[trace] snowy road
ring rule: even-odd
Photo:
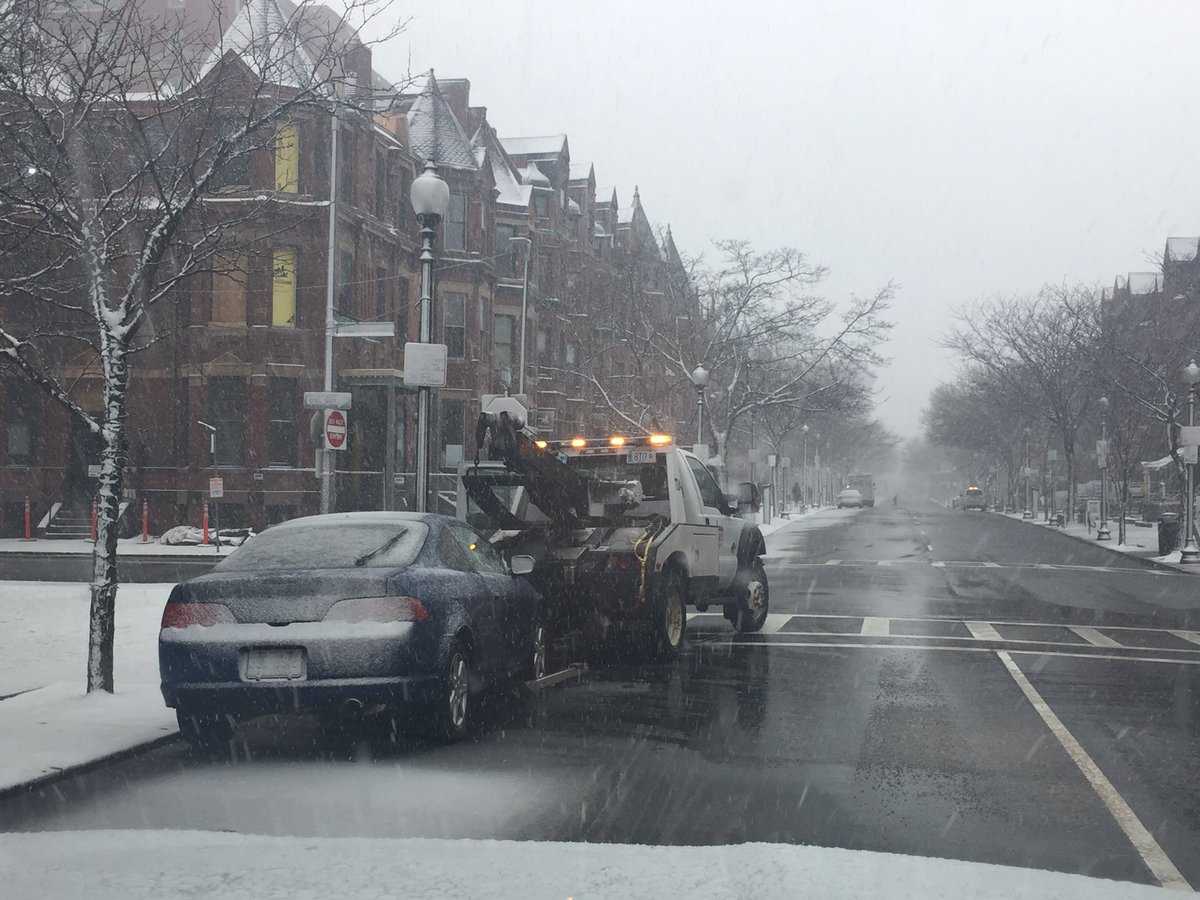
[[[1152,884],[1200,885],[1200,579],[1158,569],[1001,516],[953,512],[932,506],[850,512],[781,529],[769,541],[773,614],[761,636],[737,640],[719,616],[692,616],[686,656],[671,666],[597,668],[578,684],[563,685],[532,701],[497,702],[477,740],[457,745],[350,746],[321,738],[307,721],[249,725],[237,761],[201,762],[173,744],[0,804],[0,830],[135,828],[204,829],[275,835],[464,838],[694,844],[764,841],[887,851],[1056,870]]]

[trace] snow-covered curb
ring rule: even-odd
[[[1106,542],[1096,541],[1089,530],[1084,530],[1075,522],[1063,528],[1040,520],[1023,519],[1021,515],[1001,513],[1003,517],[1027,524],[1034,524],[1076,540],[1125,557],[1137,559],[1157,567],[1190,574],[1200,574],[1200,566],[1190,567],[1179,565],[1181,555],[1178,550],[1163,556],[1151,556],[1152,550],[1141,545],[1119,544],[1114,541]],[[1115,523],[1109,526],[1115,533],[1116,527]]]
[[[157,684],[133,684],[122,687],[113,695],[103,693],[83,694],[79,683],[57,683],[0,701],[0,793],[62,775],[72,770],[101,762],[172,736],[178,731],[173,711],[165,707]],[[18,892],[10,896],[36,896],[32,893]],[[44,891],[40,895],[55,895]]]
[[[188,831],[58,831],[0,836],[0,879],[10,897],[86,897],[90,900],[157,900],[161,898],[218,896],[226,900],[260,900],[344,897],[365,898],[488,897],[527,900],[575,898],[817,898],[843,900],[885,897],[895,900],[1029,900],[1034,897],[1061,900],[1146,900],[1166,897],[1165,889],[1041,870],[858,850],[782,844],[741,844],[698,847],[484,840],[280,837]]]
[[[173,556],[215,558],[227,555],[237,549],[223,544],[219,553],[215,545],[169,545],[156,542],[142,543],[140,538],[129,538],[118,541],[118,555],[122,557],[145,556]],[[58,555],[93,555],[94,544],[88,539],[40,539],[29,541],[18,539],[0,539],[0,554],[7,553]]]

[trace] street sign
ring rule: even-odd
[[[768,454],[767,466],[774,468],[777,464],[778,456],[777,454]]]
[[[89,464],[87,468],[87,477],[92,478],[96,478],[100,477],[101,471],[101,464]]]
[[[209,480],[209,495],[211,499],[219,499],[223,498],[223,477],[211,477]]]
[[[709,457],[709,449],[707,443],[698,443],[693,446],[693,452],[701,461],[707,461]]]
[[[304,408],[308,409],[321,410],[333,409],[348,410],[352,408],[352,394],[348,392],[304,392]]]
[[[1195,445],[1185,446],[1180,448],[1180,454],[1181,458],[1185,464],[1196,464],[1198,461],[1198,452],[1200,448]]]
[[[1047,458],[1049,462],[1056,462],[1058,458],[1057,449],[1049,449],[1047,452]]]
[[[1108,442],[1105,440],[1098,440],[1096,443],[1096,451],[1097,457],[1103,457],[1107,455],[1108,447]]]
[[[342,410],[331,409],[325,411],[323,432],[324,436],[324,446],[326,450],[346,450],[348,426],[346,414]]]
[[[334,327],[334,336],[346,338],[354,337],[363,338],[386,337],[393,337],[395,332],[394,322],[372,321],[365,322],[337,323]]]
[[[435,344],[408,342],[405,346],[404,373],[404,381],[407,386],[445,387],[446,383],[447,355],[447,346],[443,344]]]
[[[790,469],[792,464],[790,457],[784,456],[781,462],[781,466],[786,469]]]
[[[1180,429],[1180,437],[1179,442],[1181,446],[1200,446],[1200,426],[1182,426]]]

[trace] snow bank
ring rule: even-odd
[[[768,525],[758,525],[765,538],[786,529],[790,535],[805,531],[818,530],[836,524],[840,521],[858,515],[862,509],[854,508],[841,509],[833,508],[813,509],[803,514],[795,514],[789,519],[776,518]]]
[[[0,701],[0,791],[66,770],[94,762],[177,732],[174,712],[164,706],[158,683],[126,685],[115,694],[98,693],[83,694],[83,673],[81,668],[75,682],[55,684]],[[56,896],[54,891],[18,891],[7,896]],[[0,837],[0,872],[4,871],[6,837]]]
[[[58,555],[91,555],[95,546],[89,539],[40,539],[29,541],[18,539],[0,539],[0,553],[10,553]],[[218,551],[215,545],[172,545],[155,542],[143,543],[139,537],[118,540],[118,556],[157,556],[218,557]],[[219,554],[224,557],[238,548],[223,543]]]
[[[88,610],[90,602],[88,585],[77,583],[0,581],[0,697],[58,682],[84,683],[87,649]],[[127,683],[153,683],[158,681],[157,654],[158,627],[172,584],[122,584],[117,594],[114,677],[118,688]],[[0,700],[0,709],[9,702]]]
[[[1028,898],[1135,900],[1166,897],[1164,889],[1057,873],[959,861],[810,846],[759,844],[699,847],[656,847],[640,845],[424,839],[292,838],[186,831],[95,831],[0,835],[0,879],[12,897],[86,897],[90,900],[154,900],[171,897],[219,896],[225,900],[294,900],[298,898],[488,897],[526,900],[574,898],[780,898],[809,897],[841,900],[886,897],[896,900],[1024,900]]]

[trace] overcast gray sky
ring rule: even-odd
[[[1109,280],[1118,272],[1146,270],[1168,235],[1200,234],[1200,56],[1200,2],[892,2],[664,2],[542,3],[432,0],[399,8],[415,17],[407,32],[376,57],[376,67],[392,76],[433,66],[440,76],[470,78],[473,104],[484,105],[502,136],[568,132],[573,161],[592,160],[600,183],[617,184],[624,205],[636,182],[652,221],[670,223],[680,247],[701,252],[714,237],[744,237],[762,246],[792,244],[832,269],[825,291],[834,299],[872,291],[892,277],[900,284],[889,365],[881,380],[880,416],[903,435],[915,433],[929,389],[950,372],[949,359],[934,346],[953,305],[982,295],[1032,290],[1046,280]]]

